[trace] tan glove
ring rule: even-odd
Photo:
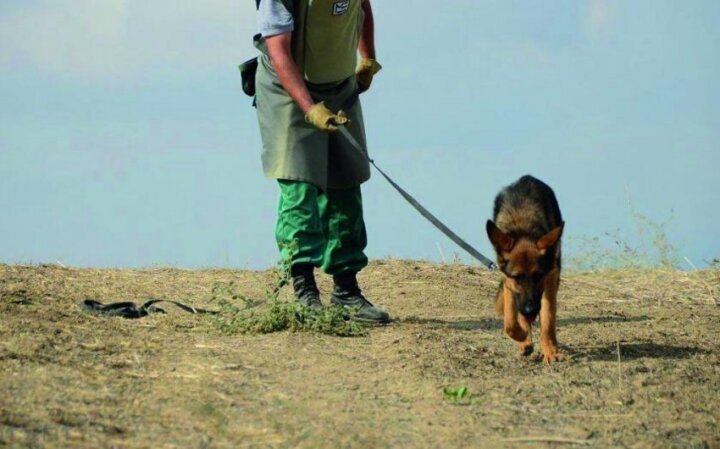
[[[327,108],[324,102],[319,102],[312,106],[305,116],[306,122],[311,124],[323,131],[328,132],[333,132],[337,130],[337,127],[347,124],[349,121],[346,114],[341,110],[336,114]]]
[[[360,94],[361,93],[367,91],[371,85],[374,75],[381,70],[382,66],[374,59],[366,58],[362,58],[356,70],[356,77]]]

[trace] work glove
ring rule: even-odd
[[[347,124],[349,120],[346,114],[341,110],[336,114],[327,108],[324,102],[321,101],[312,106],[305,116],[306,122],[311,124],[323,131],[328,132],[333,132],[337,130],[337,127]]]
[[[362,58],[356,70],[356,77],[360,94],[368,90],[372,82],[374,75],[381,70],[382,66],[374,59],[368,58]]]

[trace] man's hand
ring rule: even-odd
[[[319,102],[312,106],[305,115],[305,121],[326,132],[333,132],[337,130],[337,127],[347,124],[349,121],[346,114],[341,110],[336,114],[327,108],[324,102]]]
[[[362,58],[356,70],[356,76],[359,89],[359,92],[362,93],[368,90],[372,82],[374,76],[382,67],[375,59],[367,58]]]

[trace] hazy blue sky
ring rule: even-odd
[[[638,241],[630,206],[658,223],[672,217],[666,227],[671,241],[695,264],[720,256],[720,3],[716,0],[512,0],[374,1],[378,57],[384,68],[363,101],[371,153],[377,163],[464,238],[486,253],[491,251],[483,228],[498,189],[528,172],[553,186],[567,222],[566,253],[587,251],[578,237],[618,232],[635,245]],[[261,176],[259,134],[250,99],[242,95],[236,64],[254,54],[250,41],[255,28],[253,0],[206,0],[194,2],[123,0],[3,0],[0,4],[0,262],[58,262],[80,266],[226,266],[263,269],[277,262],[273,233],[277,198],[276,183]],[[377,174],[364,187],[370,258],[394,257],[436,260],[461,252],[397,196]]]

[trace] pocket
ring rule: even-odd
[[[249,96],[253,97],[256,91],[255,86],[255,78],[258,65],[257,57],[246,61],[239,65],[240,75],[241,73],[242,88],[244,93]]]

